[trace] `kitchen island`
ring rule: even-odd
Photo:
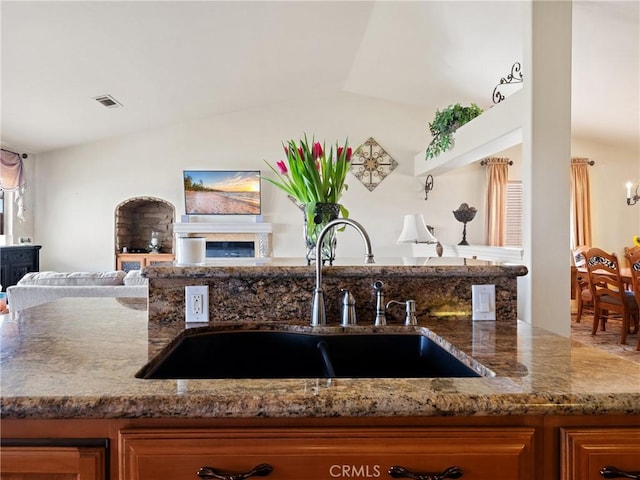
[[[276,464],[273,479],[388,478],[386,471],[396,462],[424,472],[442,472],[453,465],[474,473],[461,478],[490,479],[569,479],[602,478],[587,476],[584,455],[607,453],[610,457],[596,459],[631,471],[640,470],[640,364],[601,351],[520,322],[473,322],[467,316],[422,318],[418,327],[388,326],[387,331],[403,332],[410,328],[443,338],[443,343],[472,357],[493,373],[489,376],[470,378],[215,380],[148,380],[136,378],[136,373],[186,328],[182,321],[149,321],[145,302],[138,299],[64,299],[25,310],[16,318],[1,318],[1,371],[3,467],[30,465],[34,449],[42,455],[41,462],[55,457],[60,449],[71,448],[82,459],[90,455],[91,465],[104,464],[103,474],[91,478],[196,478],[197,469],[215,462],[223,471],[246,471],[264,462]],[[250,328],[280,328],[278,324],[253,322]],[[242,328],[235,324],[216,323],[212,328]],[[287,324],[281,328],[303,330],[311,327]],[[363,318],[358,329],[375,330]],[[293,472],[277,476],[286,466]],[[496,474],[496,461],[503,465]]]

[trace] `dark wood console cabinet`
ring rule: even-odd
[[[42,247],[39,245],[13,245],[9,246],[4,246],[0,247],[0,283],[2,286],[2,291],[6,291],[8,287],[16,284],[26,273],[39,271],[39,251]]]

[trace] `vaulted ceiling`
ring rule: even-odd
[[[515,61],[522,61],[524,3],[505,1],[326,2],[260,1],[104,1],[1,1],[1,133],[4,148],[36,153],[194,119],[340,91],[413,105],[432,111],[450,104],[475,102],[484,107],[491,105],[491,92],[501,76],[506,75]],[[638,1],[575,1],[573,11],[572,134],[638,149],[640,125],[640,11]],[[113,114],[91,98],[108,92],[125,105],[124,114]]]

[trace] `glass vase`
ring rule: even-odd
[[[316,251],[317,241],[320,233],[330,221],[339,218],[340,210],[340,204],[334,203],[314,203],[316,204],[303,205],[304,219],[304,235],[306,247],[306,257],[308,265],[316,262]],[[322,263],[328,262],[331,266],[335,257],[335,253],[337,241],[336,234],[337,228],[334,228],[324,236],[321,252],[321,259]]]

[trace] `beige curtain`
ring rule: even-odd
[[[487,185],[487,194],[486,201],[487,211],[485,229],[485,240],[487,245],[496,246],[503,246],[505,241],[506,223],[505,215],[506,209],[506,190],[508,179],[508,167],[510,162],[508,158],[487,158],[480,163],[486,165]]]
[[[592,246],[591,209],[589,171],[589,166],[594,163],[585,158],[571,158],[571,225],[571,248],[581,245]]]

